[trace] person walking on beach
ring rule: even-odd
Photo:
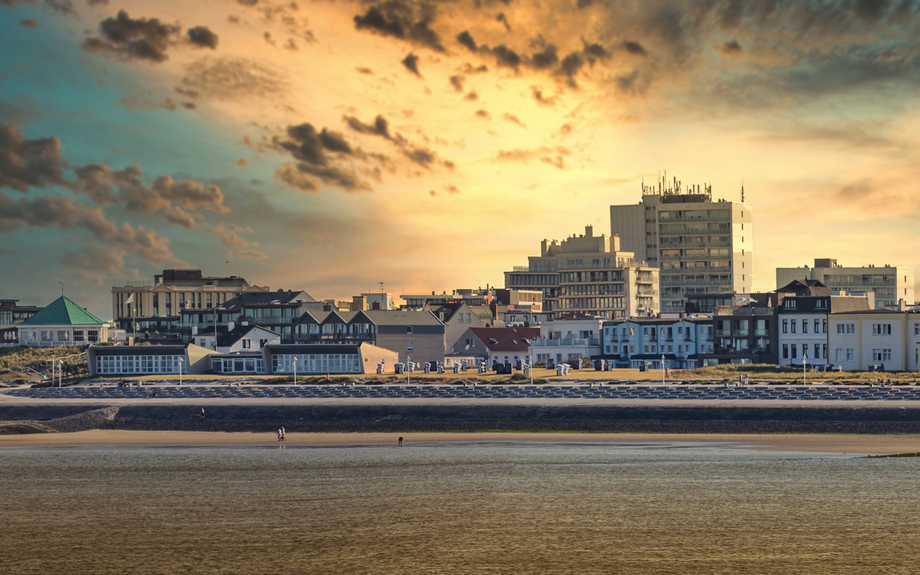
[[[403,437],[399,437],[398,440],[398,447],[402,447],[403,445]]]
[[[748,374],[745,374],[744,377],[744,384],[745,386],[749,385],[749,378]]]
[[[286,439],[285,430],[283,426],[280,431],[281,440],[282,442],[286,441]]]
[[[276,433],[277,433],[277,439],[279,442],[282,441],[282,431],[280,427],[279,427]]]

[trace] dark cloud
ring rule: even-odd
[[[462,69],[463,73],[470,75],[484,73],[488,72],[488,67],[484,65],[480,65],[476,67],[469,63],[465,63]]]
[[[288,162],[275,171],[275,179],[283,182],[292,188],[307,192],[322,192],[321,184],[326,184],[348,192],[370,191],[370,187],[364,182],[360,180],[354,172],[347,172],[339,168],[331,166],[320,166],[303,162],[295,164]]]
[[[572,153],[567,149],[558,145],[555,149],[545,146],[529,149],[521,148],[510,150],[500,150],[494,161],[503,162],[513,162],[528,163],[534,159],[538,159],[542,162],[561,170],[565,169],[564,157]]]
[[[504,13],[498,13],[496,16],[496,21],[501,22],[505,27],[507,31],[511,31],[511,27]]]
[[[510,67],[517,71],[522,61],[520,56],[515,52],[504,45],[500,45],[491,50],[492,53],[496,58],[498,66]]]
[[[356,67],[355,70],[362,74],[369,75],[373,75],[373,71],[369,68],[365,67]]]
[[[526,126],[520,119],[513,115],[509,113],[504,113],[502,117],[504,119],[519,125],[520,126],[526,128]]]
[[[543,93],[542,89],[536,85],[531,88],[533,97],[539,104],[543,105],[554,106],[556,103],[556,97],[546,97]]]
[[[568,77],[572,86],[574,87],[574,77],[584,64],[584,60],[578,52],[573,52],[564,58],[559,69],[560,73]]]
[[[436,9],[434,5],[428,4],[415,5],[399,0],[389,0],[368,9],[364,15],[358,15],[353,18],[357,30],[367,30],[380,35],[392,37],[434,50],[438,52],[445,52],[440,37],[429,25],[436,19]]]
[[[218,44],[218,36],[206,27],[202,26],[197,26],[187,31],[189,41],[196,46],[216,49]]]
[[[419,57],[413,54],[414,53],[409,53],[401,62],[408,70],[417,76],[421,78],[420,70],[419,72],[418,65]]]
[[[140,227],[136,228],[127,223],[118,224],[105,218],[101,208],[92,208],[76,201],[72,198],[58,195],[46,195],[15,200],[0,192],[0,233],[9,233],[23,227],[57,228],[65,230],[80,228],[89,232],[92,238],[109,246],[135,255],[155,264],[186,265],[175,257],[169,246],[171,240],[152,231]]]
[[[26,19],[19,22],[19,26],[29,28],[37,28],[38,24],[36,20],[34,19]]]
[[[450,82],[454,88],[458,92],[463,92],[463,85],[465,78],[463,75],[455,75],[450,77]]]
[[[72,0],[44,0],[45,6],[56,12],[67,15],[74,16],[77,14],[75,8],[74,10]]]
[[[478,47],[471,35],[468,31],[463,31],[456,36],[456,40],[472,52],[478,52]]]
[[[16,3],[29,4],[34,4],[36,0],[0,0],[0,5],[4,5],[8,7],[15,7]]]
[[[624,41],[621,46],[625,50],[629,53],[634,55],[641,56],[647,56],[647,52],[643,46],[639,42],[629,40],[631,41]]]
[[[249,166],[249,162],[248,160],[244,158],[240,158],[240,159],[233,161],[233,165],[241,168],[245,168]]]
[[[741,45],[735,40],[731,40],[723,43],[719,48],[720,52],[725,55],[735,55],[741,53],[743,49]]]
[[[558,48],[554,45],[548,44],[542,52],[534,53],[531,57],[531,66],[536,69],[549,69],[555,67],[559,62],[559,58],[557,54]]]
[[[369,191],[371,187],[359,177],[353,168],[347,170],[333,164],[336,159],[342,157],[355,157],[356,153],[340,134],[324,129],[318,131],[310,122],[287,128],[288,141],[275,140],[276,147],[287,151],[296,159],[301,161],[296,164],[290,162],[281,166],[275,173],[275,178],[298,190],[310,192],[320,192],[322,183],[348,192]]]
[[[465,95],[464,99],[472,101],[474,101],[478,99],[478,95],[476,91],[471,91]]]
[[[180,32],[180,28],[176,25],[162,23],[156,18],[149,19],[145,18],[131,19],[125,10],[120,10],[115,18],[107,18],[100,23],[101,38],[88,38],[83,44],[83,49],[92,53],[108,53],[129,59],[139,59],[154,62],[161,62],[169,58],[165,52]]]
[[[10,188],[27,194],[30,187],[43,188],[50,185],[61,185],[66,183],[63,173],[68,164],[61,154],[61,141],[54,137],[31,139],[25,137],[18,126],[13,124],[0,125],[0,188]]]
[[[480,109],[475,112],[475,116],[487,119],[491,119],[490,115],[488,111],[483,109]]]
[[[876,21],[882,18],[885,12],[892,4],[891,0],[856,0],[855,7],[856,14],[862,19],[870,21]]]
[[[600,44],[587,42],[583,40],[584,47],[583,52],[584,55],[589,62],[593,64],[595,60],[605,60],[611,56],[610,52]]]
[[[383,137],[387,139],[392,139],[389,133],[387,120],[382,115],[378,115],[373,124],[365,124],[355,117],[345,116],[343,118],[350,128],[361,133],[375,135]]]

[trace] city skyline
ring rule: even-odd
[[[831,257],[850,267],[870,264],[918,267],[912,243],[920,206],[909,189],[917,147],[918,19],[916,3],[861,0],[830,8],[818,2],[528,2],[471,0],[444,4],[408,2],[278,2],[251,0],[198,3],[102,0],[0,0],[0,263],[7,271],[2,295],[28,305],[46,305],[59,295],[62,281],[68,297],[107,319],[112,287],[175,267],[201,268],[205,275],[239,275],[256,285],[305,290],[318,299],[343,298],[379,287],[398,294],[502,284],[503,273],[538,252],[541,239],[565,239],[588,226],[609,235],[609,205],[639,203],[642,181],[654,181],[664,170],[690,184],[712,183],[713,199],[740,200],[741,185],[754,209],[754,291],[774,290],[775,268],[811,265],[814,258]]]

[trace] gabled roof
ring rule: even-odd
[[[486,328],[468,328],[479,340],[483,342],[490,351],[527,351],[530,347],[531,340],[540,338],[540,328],[513,328],[509,327],[495,328]]]
[[[245,305],[283,305],[302,302],[311,303],[316,303],[315,299],[304,291],[279,291],[261,292],[245,292],[227,301],[220,305],[220,309],[238,309]]]
[[[21,323],[19,327],[28,326],[102,326],[104,322],[63,295],[37,313]]]
[[[363,315],[369,322],[379,326],[382,325],[412,326],[421,325],[442,325],[442,323],[432,312],[425,310],[420,311],[410,310],[364,310],[356,313],[354,320],[360,321],[356,317]]]
[[[257,328],[270,333],[281,337],[277,332],[258,325],[239,325],[234,327],[234,329],[223,333],[218,332],[217,345],[219,347],[229,347],[233,345]],[[199,334],[203,335],[207,334]]]
[[[830,296],[832,290],[818,280],[812,280],[808,279],[802,280],[796,279],[781,288],[777,289],[775,293],[793,293],[800,296]]]

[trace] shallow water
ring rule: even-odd
[[[416,444],[405,447],[203,447],[37,448],[0,450],[0,573],[717,573],[917,573],[920,556],[914,541],[920,525],[917,473],[920,459],[868,459],[854,456],[746,450],[697,443],[615,444],[497,442]]]

